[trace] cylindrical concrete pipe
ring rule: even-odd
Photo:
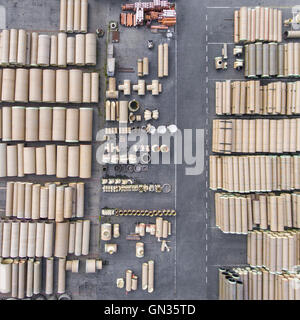
[[[126,292],[130,292],[132,288],[131,284],[132,282],[132,271],[130,270],[126,270],[126,278],[125,276],[126,284]]]
[[[41,290],[42,273],[41,266],[41,261],[37,260],[34,263],[33,283],[33,293],[36,294],[40,294]]]
[[[15,145],[8,145],[7,148],[7,176],[10,177],[17,176],[18,172],[17,157],[17,146]]]
[[[11,295],[13,298],[17,298],[18,294],[18,263],[19,263],[18,259],[14,259],[12,265],[12,286]]]
[[[29,73],[28,69],[24,69],[20,68],[18,69],[16,69],[16,73],[15,90],[15,101],[18,102],[24,102],[24,103],[28,102],[29,88],[28,89],[29,81]]]
[[[56,188],[56,192],[55,215],[55,221],[58,222],[63,222],[64,220],[64,191],[65,187],[63,186],[57,186]]]
[[[64,210],[63,217],[66,219],[70,219],[72,216],[72,196],[73,192],[72,187],[68,187],[64,188]]]
[[[32,219],[34,220],[38,220],[40,217],[40,189],[41,185],[39,184],[34,184],[32,187]]]
[[[56,99],[55,94],[56,94],[55,90],[56,90],[55,86],[56,76],[55,70],[48,69],[44,69],[46,70],[43,70],[43,90],[42,101],[48,103],[55,103]]]
[[[18,30],[16,29],[10,29],[10,33],[9,48],[9,64],[17,64],[17,59],[18,41]]]
[[[80,145],[80,165],[79,176],[80,178],[84,178],[86,179],[91,178],[92,166],[92,146],[90,145]]]
[[[69,88],[69,102],[72,103],[82,103],[82,85],[83,73],[81,70],[73,69],[69,71],[69,79],[70,83]]]
[[[60,32],[59,34],[58,32],[58,54],[57,65],[60,67],[66,67],[67,63],[67,34],[65,33]]]
[[[18,281],[18,299],[23,299],[25,296],[25,286],[26,268],[26,260],[24,259],[23,261],[23,259],[19,261],[19,265],[18,276],[19,274]]]
[[[164,76],[164,48],[163,44],[159,44],[158,47],[158,77],[161,78]]]
[[[16,74],[15,69],[10,69],[4,68],[2,72],[2,98],[1,100],[5,102],[14,102],[15,94],[15,78]]]
[[[41,66],[49,66],[50,62],[50,36],[48,35],[43,34],[42,36],[41,33],[38,37],[38,47],[37,64]]]
[[[56,223],[55,242],[55,251],[54,253],[55,257],[61,258],[65,258],[67,256],[68,252],[68,247],[69,227],[69,222],[59,222],[61,223]]]
[[[53,253],[53,248],[54,230],[54,223],[50,222],[45,222],[44,240],[44,244],[43,249],[44,247],[43,257],[48,258],[52,257]]]
[[[67,47],[66,64],[69,65],[74,65],[75,63],[75,37],[67,37]]]
[[[42,220],[42,222],[37,222],[36,237],[36,251],[35,256],[41,258],[39,257],[43,257],[44,251],[44,242],[45,228],[45,224]]]
[[[76,217],[83,217],[84,215],[84,183],[77,183],[77,189],[76,196],[77,200],[76,213]]]
[[[33,295],[33,280],[34,266],[33,268],[34,263],[34,259],[28,259],[27,262],[27,268],[26,291],[26,296],[28,297],[32,297]]]
[[[30,58],[30,65],[33,66],[37,66],[38,48],[38,33],[36,32],[32,32],[31,35],[31,41]]]
[[[56,173],[56,145],[46,145],[46,174],[49,175],[55,175]],[[49,216],[50,214],[50,209],[49,211]]]
[[[68,32],[72,33],[74,28],[74,0],[67,0],[67,17],[66,24],[67,32]]]
[[[51,35],[50,46],[51,46],[50,53],[50,65],[53,66],[57,66],[58,64],[58,36],[56,35]]]
[[[151,260],[149,261],[148,262],[148,293],[152,293],[154,290],[154,262],[155,261]]]
[[[91,73],[84,72],[83,75],[83,91],[82,102],[85,103],[90,103],[91,101]]]
[[[60,25],[59,30],[63,32],[66,32],[67,30],[67,0],[60,0]]]
[[[74,253],[76,256],[80,256],[82,253],[82,236],[83,226],[83,222],[82,220],[78,220],[76,221],[75,230],[75,249]]]
[[[46,173],[46,154],[45,147],[37,147],[36,150],[36,175],[45,175]]]
[[[33,68],[29,70],[29,101],[32,102],[41,102],[42,100],[42,69],[33,69]]]
[[[54,261],[53,257],[50,257],[46,259],[46,274],[45,289],[45,293],[49,295],[52,294],[53,294],[53,285]]]
[[[21,29],[18,32],[18,41],[17,60],[17,65],[24,66],[26,63],[26,52],[27,38],[27,34],[25,30]]]
[[[76,226],[76,222],[70,222],[69,235],[68,252],[70,254],[74,254],[75,250],[75,238]]]
[[[52,123],[52,140],[55,141],[65,141],[66,131],[66,108],[64,107],[55,107],[52,112],[53,118]]]
[[[66,132],[65,141],[68,142],[78,142],[79,138],[79,110],[75,108],[68,108],[66,111]]]
[[[86,33],[88,30],[88,0],[81,0],[81,26],[80,30],[82,33]]]
[[[86,40],[85,35],[81,34],[77,34],[75,37],[75,64],[79,66],[84,66],[85,64],[85,45],[86,47],[85,40]]]
[[[25,141],[38,141],[39,139],[39,108],[32,107],[28,107],[26,108],[25,123]]]
[[[12,140],[15,141],[23,141],[25,138],[25,107],[12,107]]]
[[[79,141],[92,141],[92,134],[93,114],[93,108],[80,108],[79,111]]]
[[[8,65],[9,63],[9,57],[10,39],[10,30],[4,29],[1,34],[1,43],[2,41],[1,48],[1,64],[4,65]]]
[[[81,0],[74,0],[74,32],[80,32],[81,15]]]
[[[82,240],[82,255],[88,255],[89,253],[90,234],[90,220],[83,220]]]
[[[69,93],[69,74],[68,70],[64,70],[60,69],[58,70],[56,70],[56,102],[59,103],[68,103]]]
[[[12,268],[13,260],[11,259],[5,259],[1,261],[0,266],[0,292],[4,294],[10,293],[12,288]]]
[[[52,108],[50,107],[41,107],[39,110],[39,141],[51,141],[52,139]]]
[[[59,258],[58,261],[58,284],[57,293],[62,294],[60,293],[65,293],[66,287],[66,259],[64,258]]]
[[[11,228],[11,239],[10,256],[11,258],[15,258],[18,257],[19,251],[19,240],[20,226],[20,222],[18,221],[12,221]]]
[[[121,101],[119,102],[120,114],[119,119],[119,123],[128,123],[128,101]]]
[[[98,103],[99,101],[99,73],[97,72],[92,72],[91,75],[91,103]]]
[[[35,256],[36,242],[36,232],[37,226],[36,222],[29,222],[28,225],[28,241],[27,252],[27,256],[32,258],[33,257]]]
[[[96,65],[97,61],[97,41],[96,34],[94,33],[87,33],[85,36],[85,64],[88,65]]]

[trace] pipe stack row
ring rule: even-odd
[[[95,66],[96,64],[97,52],[97,42],[95,33],[79,34],[74,37],[70,36],[62,32],[54,35],[42,34],[35,32],[30,33],[22,29],[19,30],[15,29],[4,29],[0,34],[0,65],[5,66],[9,65],[14,66],[32,66],[45,67],[50,66],[61,67],[65,67],[68,65],[74,65],[81,66],[88,65]]]
[[[281,272],[283,271],[296,272],[299,265],[299,247],[300,231],[291,229],[283,232],[259,231],[249,231],[247,239],[247,263],[252,266],[262,267],[263,266],[271,272]]]
[[[242,193],[259,192],[284,191],[299,190],[300,188],[300,156],[216,156],[214,155],[210,157],[210,188],[213,190],[221,189],[225,191]]]
[[[74,33],[72,32],[79,33],[86,33],[88,30],[88,0],[60,0],[60,23],[59,30],[63,32]]]
[[[256,42],[258,43],[245,45],[245,68],[244,73],[245,77],[253,78],[260,77],[266,78],[273,77],[299,77],[300,73],[300,43],[296,42],[291,42],[283,44],[271,43],[266,43]]]
[[[278,195],[272,194],[257,194],[243,195],[224,193],[215,193],[216,226],[225,233],[238,234],[246,234],[247,230],[251,231],[255,228],[258,228],[262,230],[279,231],[283,231],[287,228],[300,228],[300,194],[296,193],[282,193]]]
[[[212,151],[219,153],[281,153],[294,153],[300,151],[300,118],[289,118],[285,119],[217,119],[213,120],[213,132]]]
[[[49,69],[25,69],[19,68],[15,69],[5,68],[0,71],[0,94],[2,102],[20,102],[24,103],[33,102],[58,103],[99,103],[99,73],[96,72],[88,73],[78,69],[72,69],[68,70],[62,69],[55,70]]]
[[[263,268],[239,267],[232,268],[219,268],[219,299],[222,300],[300,300],[300,275],[286,272],[280,273],[273,273]]]
[[[76,145],[72,146],[64,145],[47,145],[38,147],[24,146],[24,144],[12,145],[1,143],[0,146],[0,177],[23,177],[26,175],[54,175],[58,178],[77,177],[86,179],[91,177],[92,157],[92,145]]]
[[[47,107],[34,107],[14,106],[12,107],[2,107],[0,110],[0,138],[3,141],[43,141],[88,142],[92,141],[93,108],[83,108]]]
[[[300,114],[300,81],[290,82],[271,82],[265,85],[261,84],[259,80],[241,81],[232,81],[229,80],[221,82],[216,82],[216,90],[215,94],[216,98],[216,115],[242,115],[246,114],[253,115],[285,115]]]
[[[282,11],[276,8],[260,7],[250,8],[252,7],[241,7],[240,9],[234,11],[234,43],[247,42],[263,41],[264,42],[282,42]]]
[[[12,217],[19,219],[30,219],[34,220],[43,219],[54,220],[57,222],[61,222],[65,219],[75,218],[80,218],[84,217],[84,190],[85,184],[80,182],[76,183],[62,184],[58,182],[57,183],[35,184],[31,182],[15,182],[9,181],[6,186],[6,202],[5,215],[7,218]]]
[[[48,258],[53,256],[63,258],[70,254],[74,254],[75,256],[88,255],[89,251],[90,229],[90,220],[80,220],[55,223],[52,221],[40,221],[6,220],[0,220],[0,240],[1,244],[0,249],[0,256],[4,258],[23,258],[30,257],[28,258],[41,257]]]

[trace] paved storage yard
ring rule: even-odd
[[[169,77],[162,80],[163,92],[160,96],[154,97],[149,94],[139,100],[143,107],[157,107],[160,112],[160,119],[154,124],[176,124],[181,129],[203,129],[203,138],[197,142],[197,147],[203,156],[203,168],[200,175],[186,175],[186,165],[151,165],[147,173],[135,173],[131,175],[146,183],[168,183],[173,186],[170,194],[134,193],[100,194],[100,179],[103,174],[102,168],[96,161],[95,156],[99,142],[95,142],[96,132],[105,126],[104,115],[104,97],[105,37],[98,40],[98,63],[97,68],[101,73],[101,93],[99,110],[94,109],[93,144],[93,178],[86,183],[86,194],[85,215],[92,220],[90,257],[100,258],[108,262],[97,274],[85,275],[82,265],[80,274],[67,273],[67,292],[72,294],[73,299],[216,299],[218,294],[218,284],[217,267],[224,265],[242,265],[246,263],[246,237],[241,235],[225,235],[215,227],[214,208],[214,193],[209,190],[209,172],[208,166],[211,147],[211,128],[215,110],[214,94],[215,80],[236,79],[243,79],[243,74],[233,70],[232,42],[233,26],[233,8],[242,6],[240,1],[221,1],[177,0],[177,22],[175,38],[169,41]],[[125,276],[125,270],[129,268],[141,277],[141,261],[135,257],[135,242],[125,240],[127,234],[134,231],[135,222],[151,222],[156,218],[116,217],[102,219],[120,224],[121,236],[116,242],[119,246],[117,254],[110,256],[104,252],[104,245],[99,238],[99,213],[102,207],[164,209],[177,209],[177,218],[167,218],[173,222],[170,252],[160,252],[160,244],[148,235],[145,239],[145,256],[142,261],[155,260],[155,290],[153,294],[140,290],[125,295],[125,289],[116,288],[116,279]],[[8,1],[0,0],[0,4],[6,8],[6,23],[3,27],[49,32],[57,31],[59,27],[59,0],[16,0]],[[157,78],[157,45],[167,40],[164,35],[154,34],[145,27],[128,29],[120,26],[120,43],[115,45],[115,55],[118,67],[136,68],[136,59],[148,56],[150,63],[150,79]],[[89,0],[89,31],[94,32],[98,27],[106,28],[110,20],[119,21],[120,6],[126,0]],[[221,55],[221,49],[224,42],[229,43],[228,51],[229,63],[227,71],[216,72],[214,65],[214,57]],[[283,2],[278,0],[257,2],[243,1],[244,6],[282,6]],[[116,73],[118,83],[125,79],[131,79],[134,84],[137,80],[136,74]],[[147,49],[147,42],[150,38],[155,42],[155,48],[152,52]],[[1,195],[1,208],[5,207],[5,191]],[[290,0],[288,6],[296,5],[298,1]],[[287,8],[283,13],[288,17],[291,10]],[[114,175],[113,164],[109,170],[109,175]],[[196,143],[194,135],[193,148]]]

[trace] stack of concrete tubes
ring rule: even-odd
[[[212,151],[219,153],[250,153],[295,153],[300,151],[300,118],[270,119],[217,119],[213,120],[213,132]]]
[[[88,30],[88,0],[60,0],[60,23],[59,30],[63,32],[74,33],[86,33]]]
[[[263,267],[251,268],[253,267],[235,267],[233,268],[219,268],[219,299],[222,300],[300,300],[300,275],[295,273],[286,272],[278,273],[271,272]]]
[[[3,259],[0,265],[0,277],[1,281],[0,288],[0,292],[3,294],[9,294],[13,298],[24,299],[25,297],[30,298],[34,295],[40,294],[42,291],[42,280],[43,268],[41,259],[35,259],[32,258],[28,259]],[[48,272],[46,275],[46,283],[52,283],[53,288],[53,269],[50,273],[49,267],[47,264]]]
[[[291,42],[278,44],[274,42],[270,43],[264,43],[259,42],[245,45],[245,64],[244,73],[245,77],[253,78],[260,77],[264,78],[275,77],[282,78],[299,77],[300,73],[299,55],[300,53],[300,43],[296,42]]]
[[[36,32],[29,32],[22,29],[19,30],[15,29],[4,29],[0,34],[0,65],[7,66],[45,67],[49,66],[60,67],[64,67],[72,65],[83,66],[95,66],[97,58],[97,38],[95,33],[80,34],[73,36],[69,36],[63,32],[52,34],[40,34]]]
[[[283,231],[287,228],[300,228],[300,193],[282,193],[277,195],[273,193],[269,193],[242,195],[226,193],[215,193],[216,226],[224,233],[239,234],[244,234],[257,228],[261,230],[279,231]]]
[[[62,218],[62,222],[56,222],[48,220],[32,220],[4,219],[0,220],[0,228],[1,234],[0,239],[1,243],[0,250],[0,256],[3,258],[36,258],[49,258],[53,256],[60,258],[64,258],[69,254],[74,254],[75,256],[88,255],[89,251],[90,231],[90,220],[84,219],[71,220]]]
[[[276,8],[262,7],[258,6],[254,8],[248,7],[242,7],[238,10],[234,10],[234,43],[246,43],[258,41],[267,42],[282,42],[282,10]]]
[[[41,103],[99,103],[99,72],[84,72],[79,69],[46,69],[32,68],[28,69],[22,68],[13,69],[9,68],[0,69],[1,86],[0,95],[2,102],[17,102],[26,103],[30,102]]]
[[[54,141],[77,142],[91,142],[92,140],[93,108],[41,107],[34,107],[14,106],[12,107],[4,107],[0,108],[0,138],[3,141]]]
[[[251,266],[263,267],[263,266],[271,272],[281,272],[283,271],[296,272],[300,261],[299,256],[299,247],[300,231],[292,229],[290,230],[281,232],[265,231],[267,230],[261,231],[257,230],[253,231],[249,231],[247,238],[247,262]]]
[[[5,216],[8,218],[13,217],[19,219],[30,219],[34,220],[43,219],[55,220],[59,223],[65,219],[75,218],[80,218],[84,217],[84,194],[85,184],[82,182],[76,182],[67,184],[63,184],[58,182],[52,183],[46,183],[43,185],[30,182],[7,182],[6,191],[6,201]]]
[[[152,260],[149,261],[142,264],[142,290],[147,290],[149,294],[154,292],[154,261]]]
[[[5,143],[0,143],[0,177],[24,177],[25,175],[54,176],[58,178],[77,177],[85,179],[91,178],[92,160],[92,147],[90,144],[72,145],[47,145],[36,147],[24,146],[24,144],[12,145],[8,145]]]
[[[300,156],[218,156],[214,155],[210,157],[210,188],[213,190],[222,190],[230,192],[246,193],[255,192],[288,191],[296,190],[300,189]]]
[[[215,93],[216,101],[216,115],[242,115],[246,114],[251,115],[287,115],[300,114],[300,81],[290,82],[283,82],[279,81],[269,83],[264,85],[259,80],[241,81],[232,81],[229,80],[221,82],[216,82],[216,89]]]

